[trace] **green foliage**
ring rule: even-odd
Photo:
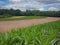
[[[7,10],[9,9],[0,9],[0,15],[9,14],[13,16],[43,16],[56,17],[60,17],[60,11],[44,11],[34,10],[30,10],[22,11],[18,9],[17,10],[11,9]]]
[[[13,30],[11,32],[3,33],[5,34],[0,34],[0,45],[51,45],[51,41],[57,39],[58,31],[60,27],[60,19],[59,21],[47,23],[48,24],[37,25],[29,27],[23,29],[19,29]],[[52,43],[53,43],[53,42],[52,41]]]
[[[9,14],[4,14],[4,16],[3,14],[1,18],[7,18],[13,16]]]

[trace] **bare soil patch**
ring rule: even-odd
[[[35,19],[27,20],[23,20],[11,21],[0,21],[0,32],[5,32],[13,30],[11,29],[23,28],[34,25],[42,24],[54,21],[60,20],[60,18],[52,17],[46,17],[48,18],[39,19]]]

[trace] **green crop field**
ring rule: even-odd
[[[23,29],[19,29],[13,30],[9,32],[1,34],[0,32],[0,45],[52,45],[55,40],[57,40],[58,31],[60,30],[60,19],[59,21],[46,23],[46,24],[37,25],[29,27]]]
[[[6,21],[17,20],[24,20],[35,19],[46,18],[46,16],[24,16],[26,17],[18,18],[14,18],[10,17],[4,18],[0,18],[0,21]]]

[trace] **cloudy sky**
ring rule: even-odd
[[[23,11],[27,10],[25,9],[30,10],[39,10],[43,11],[46,10],[44,11],[49,10],[60,10],[60,0],[0,0],[0,9],[4,8],[2,9],[8,9],[12,8],[15,9],[19,9]]]

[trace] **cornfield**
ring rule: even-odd
[[[33,25],[33,26],[22,29],[19,29],[13,30],[9,32],[3,33],[4,34],[0,33],[0,45],[53,45],[51,44],[55,41],[52,40],[57,40],[58,31],[60,30],[60,19],[59,21],[46,23],[46,24],[37,25]]]

